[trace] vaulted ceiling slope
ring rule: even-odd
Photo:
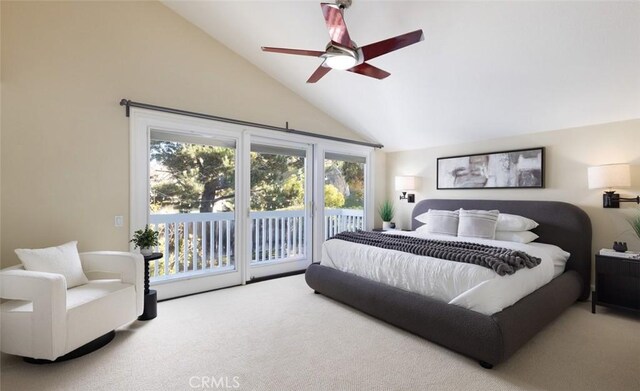
[[[352,40],[362,45],[421,28],[425,35],[425,41],[372,60],[371,64],[390,72],[391,76],[381,81],[346,72],[332,71],[316,84],[305,84],[306,80],[321,61],[317,58],[261,52],[261,45],[322,50],[329,40],[319,1],[210,1],[163,1],[166,5],[257,66],[295,92],[348,127],[386,146],[387,151],[414,149],[630,119],[640,117],[640,2],[480,2],[372,1],[356,0],[344,14]]]

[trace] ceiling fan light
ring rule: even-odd
[[[330,68],[338,70],[346,70],[351,68],[357,64],[357,60],[353,57],[349,55],[345,54],[341,54],[339,55],[334,55],[326,58],[325,63]]]

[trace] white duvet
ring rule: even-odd
[[[532,269],[522,268],[512,275],[500,276],[491,269],[476,265],[445,260],[354,243],[336,239],[326,241],[323,245],[321,265],[333,268],[375,281],[440,300],[488,315],[494,314],[511,305],[550,281],[556,276],[562,273],[569,254],[556,246],[533,242],[528,244],[482,239],[475,239],[410,232],[394,231],[389,234],[414,236],[431,239],[473,242],[524,251],[533,256],[540,257],[543,261]]]

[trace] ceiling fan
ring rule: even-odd
[[[327,45],[325,51],[321,51],[268,47],[262,47],[262,51],[269,52],[319,57],[325,59],[307,81],[307,83],[314,83],[318,81],[332,69],[343,70],[379,79],[387,78],[390,73],[369,64],[366,61],[424,40],[423,30],[418,30],[374,43],[359,47],[352,41],[348,32],[343,13],[351,4],[353,0],[336,0],[336,4],[328,3],[320,3],[331,40]]]

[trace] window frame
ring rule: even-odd
[[[131,238],[134,231],[142,227],[149,222],[149,204],[150,184],[149,177],[150,135],[151,129],[175,133],[184,133],[202,137],[213,137],[235,142],[236,148],[235,212],[236,230],[235,246],[236,262],[236,270],[241,275],[240,284],[247,282],[250,259],[245,259],[249,243],[248,234],[249,230],[250,194],[250,147],[252,142],[265,143],[271,141],[275,144],[291,142],[310,145],[312,154],[311,172],[312,190],[312,247],[309,255],[312,262],[320,262],[323,238],[324,210],[324,164],[325,152],[359,156],[365,158],[365,183],[364,228],[369,229],[373,228],[374,214],[373,201],[375,185],[372,171],[375,164],[375,148],[304,135],[290,134],[247,126],[133,107],[130,111],[129,123],[130,155],[130,188],[129,233]],[[159,293],[160,298],[174,297],[180,294],[188,294],[181,290],[166,289],[166,294]],[[184,279],[202,279],[216,275],[191,276]],[[151,283],[153,285],[169,284],[173,279]],[[193,284],[202,286],[204,281]],[[208,287],[203,290],[217,289],[214,287]],[[180,277],[173,280],[179,281]]]

